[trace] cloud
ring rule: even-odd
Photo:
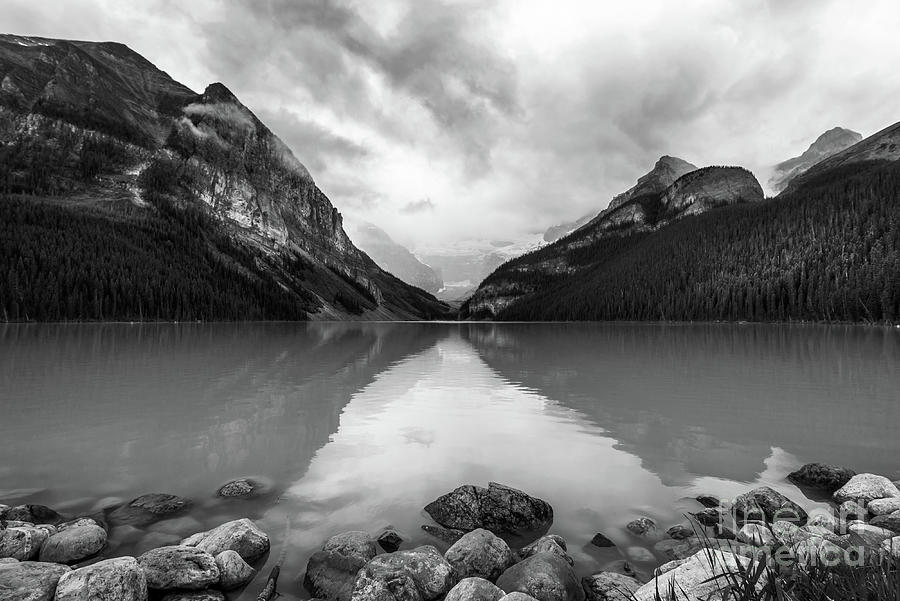
[[[8,0],[4,9],[5,26],[14,33],[123,41],[194,90],[221,80],[294,151],[336,206],[354,219],[391,224],[392,234],[406,246],[449,244],[462,239],[513,239],[603,208],[614,195],[630,187],[664,153],[698,164],[742,164],[762,175],[764,169],[804,150],[819,134],[839,124],[868,135],[900,119],[895,100],[900,92],[900,47],[894,39],[900,24],[900,7],[895,0],[871,0],[864,10],[842,1],[757,0],[729,3],[712,0],[638,0],[627,4],[578,0],[270,0],[257,2],[146,0],[132,4],[103,0],[70,0],[57,6],[25,0]]]
[[[436,205],[429,199],[425,198],[417,201],[412,201],[401,207],[400,211],[407,214],[413,214],[430,211],[434,211]]]

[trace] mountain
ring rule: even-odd
[[[596,216],[596,213],[589,213],[572,222],[561,223],[550,227],[543,233],[543,242],[553,242],[574,231],[587,223]]]
[[[15,241],[0,254],[0,298],[5,319],[65,320],[70,319],[413,319],[445,316],[449,308],[427,293],[406,284],[384,270],[349,241],[339,213],[289,148],[221,83],[210,84],[201,95],[194,92],[121,43],[72,41],[5,35],[0,37],[0,204],[8,240]]]
[[[443,282],[441,277],[434,269],[422,262],[411,252],[405,247],[397,243],[384,231],[373,224],[364,221],[356,226],[349,226],[349,233],[355,244],[365,252],[381,266],[405,282],[422,289],[432,294],[438,293],[443,287]]]
[[[839,321],[894,322],[900,320],[900,168],[897,140],[899,123],[825,160],[794,180],[778,198],[764,200],[750,173],[738,168],[705,168],[681,177],[660,196],[663,219],[593,232],[588,225],[556,243],[505,264],[488,277],[461,310],[462,317],[513,320]],[[676,218],[666,217],[676,206],[683,208]]]
[[[435,295],[440,299],[452,304],[458,304],[472,294],[483,279],[498,267],[507,261],[539,247],[541,240],[536,236],[519,240],[486,240],[480,239],[462,240],[450,245],[436,245],[417,248],[416,255],[442,274],[444,282],[443,288]]]
[[[789,159],[775,166],[774,171],[768,182],[769,189],[776,193],[780,192],[785,189],[792,179],[806,171],[819,162],[853,145],[862,140],[862,135],[856,132],[838,126],[821,134],[800,156]]]
[[[873,162],[893,162],[900,159],[900,123],[896,123],[817,163],[804,173],[799,175],[790,182],[785,192],[789,192],[801,188],[807,182],[812,181],[824,174],[844,166],[863,165]]]

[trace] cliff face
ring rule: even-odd
[[[821,134],[800,156],[789,159],[778,164],[768,182],[768,186],[773,192],[778,193],[785,189],[792,179],[803,173],[821,161],[853,145],[862,140],[861,134],[841,127],[836,127]]]
[[[764,196],[761,186],[751,172],[739,167],[708,167],[699,169],[680,159],[664,156],[656,164],[652,170],[640,178],[635,186],[614,198],[609,207],[583,226],[556,242],[502,266],[485,280],[463,308],[463,314],[471,316],[494,317],[523,297],[535,292],[551,290],[563,280],[569,285],[583,272],[588,273],[607,258],[593,255],[589,249],[601,241],[612,238],[622,238],[656,231],[682,219],[723,206],[763,200]]]
[[[221,83],[210,84],[202,94],[195,93],[122,44],[83,42],[0,35],[0,137],[8,152],[3,164],[2,192],[77,197],[84,203],[100,203],[109,210],[155,209],[154,199],[179,206],[201,208],[228,236],[257,255],[259,268],[287,288],[317,297],[312,315],[330,318],[357,316],[412,318],[442,315],[447,309],[435,299],[392,278],[352,243],[344,230],[341,216],[290,149]]]

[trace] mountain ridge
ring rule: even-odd
[[[212,83],[199,95],[123,44],[0,35],[0,193],[36,198],[68,198],[74,201],[60,208],[71,212],[87,206],[104,209],[111,218],[140,209],[147,219],[166,218],[175,211],[201,211],[208,216],[198,234],[225,247],[215,255],[236,269],[228,257],[237,245],[255,256],[253,265],[239,269],[240,277],[270,281],[301,305],[308,317],[323,319],[417,319],[446,315],[449,309],[432,296],[393,277],[353,245],[343,228],[342,216],[289,148],[222,83]]]
[[[840,127],[834,127],[821,134],[801,155],[783,161],[775,166],[774,171],[767,183],[770,189],[777,194],[784,190],[794,178],[811,168],[817,163],[853,145],[862,140],[862,135],[854,131]]]

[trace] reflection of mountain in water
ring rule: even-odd
[[[893,398],[900,385],[900,342],[895,331],[877,328],[755,325],[512,324],[472,326],[463,331],[488,365],[512,383],[532,389],[588,416],[619,442],[619,446],[640,457],[644,466],[670,484],[687,484],[699,474],[751,482],[757,479],[773,446],[781,448],[805,461],[823,461],[893,474],[898,442],[883,423],[900,423],[900,409]]]
[[[0,327],[0,346],[11,350],[0,369],[0,398],[4,407],[4,425],[17,435],[0,442],[0,454],[13,470],[8,479],[19,488],[42,488],[50,482],[70,499],[79,495],[96,496],[96,491],[122,495],[160,490],[204,497],[232,477],[261,474],[279,481],[301,474],[318,448],[337,430],[339,414],[353,393],[369,384],[375,375],[395,362],[433,344],[439,334],[435,328],[396,324],[368,324],[54,325]]]

